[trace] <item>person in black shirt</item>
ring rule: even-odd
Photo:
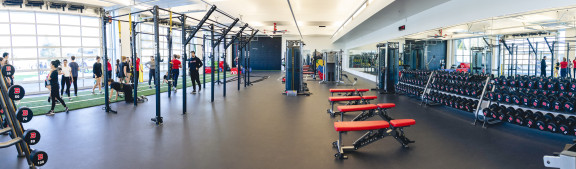
[[[542,77],[546,77],[546,65],[547,67],[546,62],[546,57],[545,55],[541,61],[541,75]]]
[[[110,92],[110,94],[109,98],[111,99],[114,92],[115,91],[116,91],[116,95],[115,100],[117,100],[119,95],[119,92],[123,92],[125,96],[125,102],[128,103],[133,103],[132,90],[133,89],[131,84],[127,84],[116,82],[115,83],[113,79],[109,79],[108,82],[109,85],[112,90],[112,92]]]
[[[95,89],[98,85],[99,92],[102,93],[101,86],[102,82],[101,81],[103,72],[102,71],[102,64],[100,63],[100,59],[99,55],[96,59],[96,63],[94,63],[93,68],[93,75],[96,82],[92,90],[92,94],[95,94]]]
[[[65,110],[65,112],[68,112],[68,108],[65,103],[60,96],[59,90],[58,75],[62,73],[59,73],[57,68],[60,64],[60,60],[55,60],[51,62],[51,68],[50,75],[48,78],[49,83],[51,92],[50,91],[50,95],[52,102],[51,108],[50,110],[46,115],[50,116],[55,114],[54,113],[54,108],[57,100],[64,106]]]
[[[196,83],[198,83],[199,92],[201,89],[201,84],[199,80],[199,68],[203,66],[203,64],[201,60],[195,55],[195,51],[191,51],[191,58],[188,59],[189,65],[189,72],[192,82],[193,89],[192,94],[196,93]]]

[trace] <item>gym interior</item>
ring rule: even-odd
[[[366,0],[326,1],[287,0],[283,1],[243,0],[0,0],[0,66],[0,168],[12,169],[29,168],[87,169],[116,168],[199,168],[206,169],[237,168],[499,168],[576,168],[576,1],[566,0],[543,1],[531,0]]]

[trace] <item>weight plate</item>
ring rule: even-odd
[[[31,109],[26,107],[22,107],[18,109],[17,112],[16,116],[19,121],[23,123],[26,123],[30,121],[33,117],[33,113]]]
[[[11,65],[5,65],[1,67],[2,74],[3,76],[8,77],[14,75],[15,70],[13,66]]]
[[[16,100],[20,100],[24,98],[25,92],[24,88],[22,86],[18,85],[13,85],[9,87],[8,91],[8,95],[11,99]]]
[[[43,166],[48,160],[48,156],[46,152],[38,150],[35,150],[31,152],[29,159],[37,166]]]
[[[40,140],[41,136],[39,132],[36,130],[32,129],[28,129],[23,133],[24,139],[25,142],[31,145],[33,145],[37,144]]]

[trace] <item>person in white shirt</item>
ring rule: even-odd
[[[64,91],[66,91],[66,93],[68,97],[69,100],[71,100],[70,93],[70,89],[72,81],[73,81],[71,67],[68,66],[68,63],[66,59],[64,59],[63,62],[63,64],[61,68],[62,77],[61,82],[61,95],[63,96]],[[65,89],[67,90],[63,90]],[[66,85],[66,88],[65,87]]]

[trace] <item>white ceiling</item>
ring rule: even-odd
[[[547,31],[554,31],[562,29],[572,29],[576,28],[576,7],[572,6],[559,9],[551,9],[517,14],[513,15],[490,18],[484,20],[467,23],[441,28],[443,33],[442,34],[447,36],[441,38],[431,37],[431,36],[439,34],[439,29],[431,30],[410,35],[404,37],[402,38],[419,39],[452,39],[479,36],[485,36],[520,33]]]
[[[298,31],[294,22],[287,0],[206,0],[207,2],[215,5],[220,9],[226,12],[257,29],[262,33],[273,34],[273,24],[277,22],[277,30],[282,31],[286,30],[286,34],[299,35]],[[301,31],[302,35],[332,35],[342,24],[365,0],[290,0],[294,13]],[[67,1],[105,7],[113,9],[136,3],[135,7],[144,8],[154,5],[158,5],[162,8],[168,8],[176,12],[197,11],[202,11],[188,14],[198,18],[202,18],[209,6],[205,3],[199,0],[136,0],[135,2],[131,0],[63,0]],[[232,21],[221,15],[218,19],[219,22],[228,23]],[[327,26],[322,28],[318,26]]]

